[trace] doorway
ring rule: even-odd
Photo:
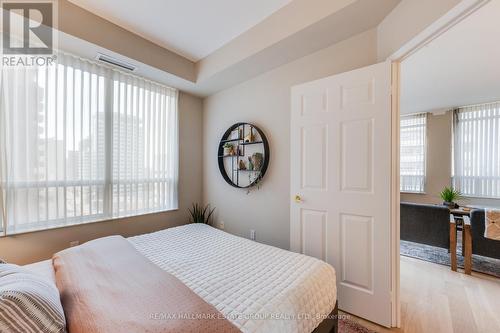
[[[420,331],[433,331],[452,332],[459,322],[471,332],[499,331],[500,324],[492,314],[485,310],[500,294],[500,262],[495,243],[485,236],[485,208],[500,208],[500,188],[497,184],[500,180],[500,161],[495,156],[500,140],[499,114],[500,84],[497,78],[500,74],[500,51],[483,44],[491,38],[496,39],[500,33],[500,26],[493,17],[500,15],[500,1],[477,1],[476,6],[461,13],[454,13],[425,35],[419,36],[406,48],[393,57],[395,77],[398,82],[396,93],[399,98],[394,102],[400,119],[393,127],[398,127],[399,171],[397,194],[400,242],[395,246],[402,254],[397,260],[400,271],[396,280],[400,285],[400,300],[404,306],[398,309],[398,318],[427,315],[425,321],[414,322]],[[413,329],[408,323],[399,321],[398,325],[405,331]],[[482,294],[482,299],[471,299],[471,293]],[[421,301],[422,295],[427,295],[426,303]],[[430,311],[422,305],[435,309]]]

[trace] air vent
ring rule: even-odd
[[[98,53],[96,57],[97,60],[106,63],[120,68],[129,71],[135,71],[137,67],[131,64],[117,59],[103,54]]]

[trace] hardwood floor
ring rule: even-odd
[[[462,269],[457,272],[451,271],[449,267],[406,257],[401,257],[401,295],[402,325],[401,329],[387,329],[353,316],[350,318],[366,327],[379,332],[432,333],[476,333],[500,333],[500,279],[474,272],[470,276],[464,274]]]

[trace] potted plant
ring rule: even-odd
[[[223,147],[224,149],[224,156],[231,155],[233,155],[234,151],[234,148],[232,144],[228,142],[226,142]]]
[[[456,190],[451,187],[446,187],[440,192],[440,196],[443,201],[444,201],[443,204],[451,209],[456,207],[456,205],[455,201],[460,199],[462,198],[461,193],[457,190]]]
[[[215,209],[216,208],[210,209],[210,205],[206,205],[204,208],[199,205],[196,203],[194,204],[193,204],[191,209],[188,209],[190,214],[190,218],[189,222],[192,223],[203,223],[208,225],[212,225],[211,217]]]

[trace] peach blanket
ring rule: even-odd
[[[138,252],[127,240],[119,236],[113,236],[95,240],[60,252],[54,255],[53,260],[57,286],[60,292],[66,318],[69,333],[98,333],[149,332],[153,333],[174,332],[186,333],[191,332],[240,332],[237,328],[220,314],[213,306],[207,303],[179,280],[155,265]]]

